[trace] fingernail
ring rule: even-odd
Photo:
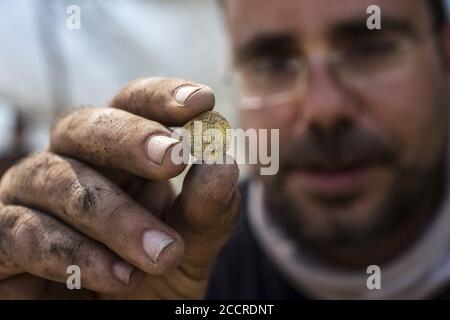
[[[184,85],[186,86],[182,86],[176,89],[175,94],[175,98],[179,104],[184,105],[187,101],[191,95],[198,91],[202,89],[201,87],[189,85]]]
[[[159,164],[160,165],[162,164],[164,157],[168,149],[172,146],[181,142],[178,140],[167,136],[157,135],[158,136],[153,136],[148,139],[146,146],[146,153],[150,160]]]
[[[130,284],[131,276],[135,268],[129,264],[123,261],[117,261],[113,264],[112,271],[114,275],[114,276],[122,282],[128,285]]]
[[[143,244],[144,250],[147,256],[151,259],[153,263],[156,263],[158,258],[162,251],[172,243],[176,241],[175,240],[163,232],[156,230],[152,230],[144,232],[143,240]]]

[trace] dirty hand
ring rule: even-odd
[[[238,216],[240,196],[236,187],[238,172],[237,165],[201,164],[192,166],[185,179],[181,193],[176,198],[167,180],[180,174],[187,166],[174,164],[169,154],[177,142],[170,138],[169,126],[181,126],[190,119],[214,107],[214,95],[208,87],[177,79],[150,78],[137,80],[125,87],[112,101],[109,108],[82,108],[60,118],[52,128],[50,145],[47,151],[32,155],[11,168],[2,178],[0,186],[0,299],[16,298],[25,299],[48,298],[138,298],[147,299],[200,298],[204,297],[213,263],[217,254],[226,241]],[[68,277],[67,268],[73,264],[80,268],[82,290],[68,290],[66,283]]]

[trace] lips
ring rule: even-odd
[[[299,167],[292,171],[293,178],[304,188],[310,192],[317,195],[329,198],[352,194],[357,192],[363,188],[372,169],[376,168],[376,163],[371,161],[367,161],[350,162],[346,163],[335,161],[330,161],[314,163],[307,167]]]

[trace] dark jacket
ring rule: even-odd
[[[302,295],[289,286],[287,282],[262,250],[255,238],[249,226],[247,216],[247,212],[248,180],[240,186],[242,199],[241,214],[238,222],[229,241],[222,250],[216,262],[213,272],[207,296],[208,299],[303,299]]]
[[[247,214],[248,210],[248,180],[240,185],[242,200],[241,215],[229,241],[221,251],[215,265],[207,295],[207,299],[271,299],[276,300],[281,299],[286,300],[303,299],[307,299],[307,297],[290,286],[288,282],[266,254],[263,251],[256,239],[250,227]],[[450,282],[445,291],[435,297],[439,299],[450,299]]]

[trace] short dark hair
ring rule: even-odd
[[[442,32],[443,28],[447,21],[448,15],[447,16],[447,11],[446,0],[425,0],[429,4],[433,22],[434,29],[438,32]],[[225,6],[225,1],[227,0],[218,0],[221,7],[224,8]]]

